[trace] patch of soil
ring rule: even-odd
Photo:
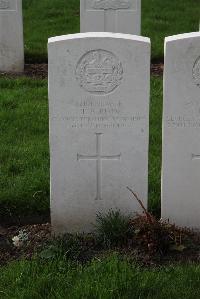
[[[47,79],[48,77],[48,64],[44,63],[40,64],[26,64],[25,63],[24,72],[20,73],[14,73],[10,72],[8,73],[4,72],[0,72],[0,77],[4,77],[13,78],[23,77],[25,76],[29,78],[38,79]]]
[[[0,77],[16,78],[25,76],[29,78],[38,79],[47,79],[48,77],[48,64],[44,63],[42,64],[25,64],[25,68],[23,73],[8,73],[0,72]],[[163,63],[159,63],[155,64],[152,64],[151,67],[151,74],[157,76],[162,76],[163,74],[163,70],[164,66]]]
[[[192,232],[193,231],[188,231],[186,235],[184,236],[185,240],[183,242],[183,246],[185,246],[185,250],[169,250],[164,254],[159,254],[158,252],[152,253],[153,252],[148,252],[141,244],[141,240],[135,244],[133,250],[128,249],[127,253],[133,261],[137,261],[140,264],[146,267],[147,266],[160,266],[174,264],[180,264],[180,263],[184,264],[191,263],[191,262],[198,263],[200,262],[200,233]]]
[[[26,225],[21,227],[13,226],[8,228],[4,228],[0,226],[0,265],[5,264],[10,261],[19,259],[23,256],[24,258],[29,259],[43,246],[46,241],[51,239],[51,227],[49,223],[45,224]],[[14,246],[12,239],[13,237],[18,236],[21,230],[23,230],[27,233],[28,237],[28,241],[27,241],[25,246],[18,247]]]
[[[0,265],[4,265],[11,261],[21,259],[19,258],[31,259],[35,253],[45,249],[44,244],[50,244],[53,239],[51,235],[51,227],[49,223],[44,224],[27,225],[19,227],[15,226],[7,228],[0,227]],[[186,249],[180,251],[170,251],[164,255],[156,253],[153,254],[147,250],[140,240],[135,239],[122,248],[114,248],[115,253],[117,251],[128,256],[131,260],[136,261],[141,265],[151,267],[164,265],[168,265],[172,263],[177,263],[200,262],[200,233],[188,231],[185,241],[187,239]],[[102,247],[95,246],[95,238],[91,235],[87,235],[81,237],[81,247],[80,244],[80,238],[78,248],[80,245],[79,251],[80,251],[78,260],[83,263],[95,257],[107,255],[108,250],[102,250]],[[28,241],[20,247],[13,246],[13,237],[18,236],[20,231],[24,230],[28,235]]]
[[[28,77],[30,77],[44,79],[48,78],[48,64],[26,64],[25,66],[25,70],[24,74]]]
[[[163,63],[159,63],[157,64],[151,64],[151,74],[157,76],[163,76],[164,65]]]

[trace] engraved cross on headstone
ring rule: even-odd
[[[103,155],[101,154],[102,144],[101,139],[102,133],[96,133],[96,154],[94,155],[83,155],[77,154],[77,159],[78,161],[85,160],[92,160],[96,161],[96,191],[96,200],[101,200],[102,198],[102,192],[101,188],[102,184],[102,161],[105,160],[120,160],[121,156],[121,154],[115,155]]]
[[[87,10],[90,12],[95,12],[97,11],[102,12],[103,10],[104,14],[104,31],[117,32],[118,16],[121,11],[128,9],[131,11],[130,9],[131,7],[131,0],[93,0],[92,2],[91,9]]]

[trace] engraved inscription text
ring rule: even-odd
[[[134,113],[127,113],[124,109],[123,100],[118,101],[114,101],[110,95],[109,95],[104,98],[95,98],[94,96],[90,96],[84,99],[77,100],[75,103],[75,109],[73,112],[69,112],[63,111],[62,115],[54,114],[51,120],[57,122],[61,122],[65,123],[64,126],[68,129],[94,129],[98,130],[111,129],[117,129],[134,128],[139,130],[143,129],[144,123],[146,119],[145,115],[143,115],[136,111]]]
[[[93,3],[92,8],[95,9],[109,10],[110,9],[114,10],[121,9],[129,9],[131,5],[131,1],[129,0],[94,0]]]

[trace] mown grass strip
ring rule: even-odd
[[[199,298],[200,290],[200,265],[188,265],[165,267],[161,269],[143,269],[135,265],[115,254],[109,257],[97,259],[86,265],[72,264],[71,262],[67,262],[61,258],[48,262],[44,262],[40,260],[15,262],[1,269],[0,280],[0,297],[3,299],[14,299],[36,298],[38,299],[49,298],[81,299],[79,298],[126,299],[164,299],[168,298],[173,299],[181,298],[190,299],[194,299]]]

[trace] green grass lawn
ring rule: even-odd
[[[80,32],[79,25],[79,0],[25,0],[23,3],[24,25],[25,47],[26,62],[43,62],[47,61],[47,43],[48,37],[65,34]],[[142,0],[142,35],[150,37],[152,42],[152,58],[155,60],[163,60],[163,45],[165,36],[194,31],[198,31],[199,27],[199,14],[200,16],[199,0],[170,0],[166,1],[158,0]]]
[[[42,80],[20,79],[0,79],[0,118],[1,120],[0,133],[0,217],[9,219],[27,215],[47,213],[49,205],[49,159],[48,136],[48,114],[47,91],[47,82]]]
[[[73,264],[62,258],[58,258],[52,261],[46,262],[37,259],[34,261],[23,261],[14,263],[1,269],[0,278],[0,299],[58,299],[64,298],[67,299],[160,299],[198,299],[200,296],[200,265],[188,265],[173,267],[164,267],[161,269],[144,269],[132,264],[116,255],[110,257],[106,258],[99,258],[84,266],[77,264]]]
[[[49,157],[48,134],[48,105],[47,84],[47,80],[36,80],[23,78],[17,79],[0,78],[0,117],[1,121],[0,134],[0,219],[13,220],[20,218],[39,215],[45,215],[49,213]],[[150,210],[159,215],[160,203],[160,190],[161,136],[162,96],[162,79],[158,78],[152,78],[151,109],[150,155],[149,190],[149,204]]]

